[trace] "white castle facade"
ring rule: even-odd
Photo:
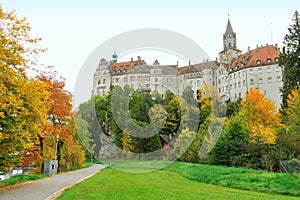
[[[127,62],[117,62],[117,56],[114,52],[113,60],[108,62],[103,57],[100,61],[93,78],[93,95],[103,95],[109,92],[110,84],[122,86],[128,85],[135,89],[145,89],[151,92],[156,91],[163,96],[168,89],[176,95],[181,95],[184,88],[190,85],[195,93],[205,83],[214,86],[217,90],[221,97],[222,101],[230,99],[234,101],[240,97],[243,98],[246,93],[252,88],[257,88],[276,104],[277,108],[280,108],[282,96],[280,91],[282,87],[282,70],[278,63],[280,51],[277,45],[258,46],[254,49],[248,48],[247,53],[242,53],[242,51],[237,49],[236,34],[233,30],[229,19],[223,38],[223,49],[219,54],[219,61],[205,61],[202,63],[179,67],[178,64],[174,65],[161,65],[156,59],[152,65],[149,65],[138,56],[137,60],[132,59]]]

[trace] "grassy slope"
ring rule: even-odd
[[[0,188],[8,186],[17,184],[31,180],[35,180],[43,178],[48,176],[49,175],[39,174],[29,174],[27,175],[23,174],[21,175],[17,175],[12,177],[8,179],[6,179],[2,181],[0,181]]]
[[[256,170],[237,168],[214,166],[175,162],[165,169],[176,172],[189,179],[205,183],[210,183],[215,185],[219,185],[228,187],[233,188],[272,193],[293,195],[296,196],[300,196],[300,175],[290,174],[272,173],[260,170]]]
[[[122,172],[112,169],[105,169],[96,175],[73,187],[67,190],[59,199],[119,199],[173,199],[171,200],[180,199],[234,199],[238,200],[243,199],[257,199],[261,200],[266,199],[300,199],[293,197],[268,194],[227,188],[198,182],[190,180],[181,176],[177,173],[169,171],[161,170],[148,173],[142,173],[138,174]]]

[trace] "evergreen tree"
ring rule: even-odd
[[[300,25],[299,12],[295,11],[293,20],[294,24],[291,25],[288,29],[288,34],[285,35],[284,40],[284,46],[279,58],[279,65],[283,67],[283,90],[282,88],[283,96],[283,108],[287,108],[287,98],[289,93],[292,88],[298,88],[300,84]]]

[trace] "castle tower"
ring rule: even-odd
[[[221,63],[228,66],[229,65],[231,64],[232,59],[241,54],[241,51],[237,49],[237,39],[235,31],[234,33],[229,17],[228,20],[226,30],[224,34],[223,35],[223,52],[222,50],[219,54],[219,58],[220,62]]]
[[[233,31],[230,20],[228,17],[228,21],[225,33],[223,35],[223,40],[224,50],[232,49],[236,49],[237,48],[236,43],[236,33]]]
[[[111,56],[113,57],[112,63],[117,63],[117,57],[118,57],[116,53],[116,51],[113,52],[115,53]]]

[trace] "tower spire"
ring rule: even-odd
[[[224,50],[232,49],[236,49],[236,34],[233,30],[230,20],[229,16],[229,12],[228,15],[228,20],[225,33],[223,34],[223,38]]]

